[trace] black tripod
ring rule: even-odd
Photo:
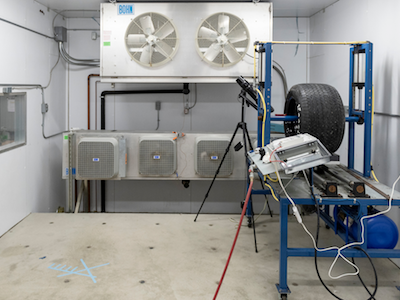
[[[204,199],[196,216],[194,220],[196,222],[198,216],[205,202],[214,183],[216,178],[218,175],[222,165],[229,151],[235,137],[239,129],[242,129],[243,137],[243,143],[240,143],[235,146],[235,151],[239,151],[244,146],[245,153],[246,165],[248,164],[247,156],[246,155],[248,151],[248,146],[252,151],[253,149],[251,144],[251,140],[247,129],[247,125],[244,121],[245,104],[249,105],[257,110],[257,106],[246,97],[246,90],[242,89],[239,95],[242,104],[241,109],[241,121],[238,123],[229,143],[226,149],[223,157],[216,171],[213,179],[206,194]],[[253,227],[254,238],[255,244],[255,251],[258,252],[257,249],[256,237],[255,228],[253,207],[251,204],[251,217],[252,218],[248,217],[248,224]]]

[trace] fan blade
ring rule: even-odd
[[[155,34],[158,38],[162,40],[163,39],[169,35],[174,32],[174,28],[171,23],[168,22],[158,30]]]
[[[127,38],[127,44],[130,45],[134,46],[137,45],[144,45],[142,44],[146,43],[146,38],[144,34],[129,34]]]
[[[217,39],[218,35],[218,33],[211,29],[205,27],[201,27],[199,31],[198,38],[202,39],[206,39],[210,41],[215,41]]]
[[[151,62],[152,55],[153,51],[153,47],[150,45],[148,45],[144,47],[142,53],[140,57],[140,62],[144,63],[145,64],[150,64]]]
[[[162,41],[158,41],[155,45],[155,47],[163,56],[168,57],[172,54],[173,50],[173,48],[171,47],[166,43]]]
[[[224,53],[230,62],[236,62],[241,59],[241,55],[238,52],[234,47],[234,46],[229,43],[228,43],[224,45],[223,51]]]
[[[218,32],[221,34],[225,34],[229,32],[229,26],[230,20],[229,16],[220,14],[218,17]]]
[[[231,43],[234,43],[246,40],[248,38],[247,36],[247,32],[243,29],[241,30],[237,30],[233,31],[227,35],[228,38]]]
[[[212,61],[216,58],[219,53],[220,53],[221,49],[220,45],[216,43],[213,43],[207,50],[204,54],[204,56],[207,60]]]
[[[155,30],[152,20],[150,16],[145,16],[141,18],[140,19],[140,23],[143,30],[146,35],[151,35]]]

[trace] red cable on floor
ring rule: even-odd
[[[238,227],[229,256],[224,270],[218,286],[213,299],[214,300],[216,299],[223,280],[226,272],[236,243],[241,227],[241,226],[244,216],[250,197],[253,184],[253,179],[251,179],[245,202],[243,208],[241,216]]]

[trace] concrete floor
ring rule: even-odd
[[[157,300],[188,299],[212,299],[225,264],[237,227],[228,218],[240,219],[238,215],[200,215],[197,222],[193,223],[194,215],[163,214],[32,214],[25,219],[0,238],[0,299],[41,299],[81,299],[153,299]],[[258,254],[254,252],[253,231],[246,227],[242,228],[229,268],[217,299],[279,299],[275,285],[278,281],[279,243],[279,217],[262,216],[257,222]],[[290,258],[288,280],[291,293],[288,299],[333,299],[320,284],[315,273],[313,258]],[[379,278],[379,287],[376,299],[400,299],[400,291],[395,287],[400,285],[400,269],[387,259],[374,259]],[[327,284],[343,299],[369,299],[356,277],[338,280],[328,280],[327,272],[332,258],[320,258],[320,271]],[[311,240],[292,218],[289,227],[289,246],[311,247]],[[95,278],[75,274],[59,277],[64,272],[48,268],[53,264],[83,270],[82,259],[88,268],[104,264],[109,264],[89,270]],[[368,286],[372,286],[374,280],[370,265],[366,259],[357,259],[362,276]],[[320,247],[342,243],[335,235],[331,231],[321,227]],[[315,232],[315,216],[304,217],[305,222],[311,231]],[[336,275],[346,270],[351,271],[343,262],[339,262],[334,271]],[[83,271],[79,274],[89,274]]]

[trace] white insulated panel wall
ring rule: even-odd
[[[55,212],[58,206],[65,204],[65,183],[60,179],[61,165],[60,167],[61,151],[60,136],[47,140],[43,138],[41,124],[42,120],[41,109],[42,95],[40,90],[36,89],[21,90],[27,93],[27,145],[0,154],[0,236],[31,212]],[[1,66],[0,83],[5,84],[11,83],[18,84],[40,84],[45,86],[49,83],[50,71],[58,57],[57,44],[52,40],[4,22],[0,22],[0,31],[3,42],[0,48],[0,62]],[[0,17],[49,36],[53,35],[51,25],[55,13],[47,10],[45,6],[31,0],[1,1]],[[51,84],[45,91],[45,100],[49,105],[49,111],[46,115],[45,135],[50,135],[65,129],[65,110],[66,80],[65,65],[61,60],[53,72]],[[66,25],[60,19],[60,25]]]

